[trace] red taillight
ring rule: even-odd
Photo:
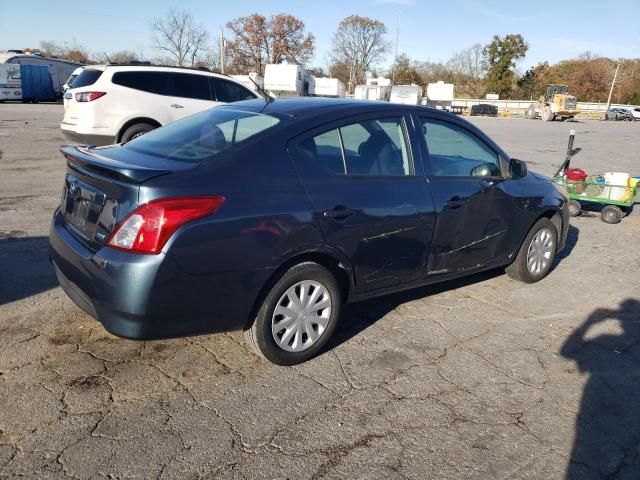
[[[107,246],[135,253],[158,254],[175,231],[188,222],[204,217],[213,213],[223,204],[225,198],[221,196],[212,196],[210,197],[180,197],[155,200],[139,207],[127,216],[124,220],[115,230],[107,241]]]
[[[105,93],[107,92],[78,92],[80,93],[75,93],[75,100],[78,102],[88,102],[93,101],[107,94]]]

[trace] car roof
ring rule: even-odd
[[[398,109],[410,111],[420,109],[435,112],[439,111],[427,107],[397,104],[387,102],[368,100],[361,100],[345,98],[305,97],[292,97],[290,98],[278,98],[268,103],[263,99],[250,100],[237,102],[228,105],[223,108],[237,108],[264,113],[271,113],[299,117],[309,117],[332,110],[341,110],[356,114],[377,111],[392,110],[397,111]]]

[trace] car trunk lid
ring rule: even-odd
[[[65,178],[60,208],[68,230],[80,241],[91,250],[96,251],[104,245],[118,223],[138,206],[140,185],[146,181],[156,177],[196,167],[195,166],[124,151],[120,147],[94,148],[83,146],[64,146],[60,149],[67,160],[67,172]]]

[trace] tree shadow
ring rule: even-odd
[[[623,301],[617,309],[597,309],[567,339],[561,350],[562,355],[577,362],[580,372],[589,373],[589,379],[584,389],[575,429],[575,439],[566,476],[566,480],[611,479],[640,479],[640,300],[630,298]],[[620,330],[618,334],[611,333],[611,325],[605,332],[595,336],[593,330],[606,328],[601,323],[610,320],[618,321]]]
[[[48,260],[48,250],[49,246],[48,237],[25,237],[19,238],[0,239],[0,305],[22,299],[53,288],[58,285],[54,272]]]

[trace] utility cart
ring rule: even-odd
[[[582,149],[573,147],[575,131],[571,129],[566,159],[553,177],[552,181],[565,187],[569,198],[569,214],[574,217],[579,216],[582,211],[583,204],[596,204],[603,205],[600,212],[602,221],[611,224],[619,223],[623,217],[627,214],[637,199],[638,179],[626,173],[616,172],[609,172],[596,175],[588,175],[582,169],[569,169],[570,159]]]

